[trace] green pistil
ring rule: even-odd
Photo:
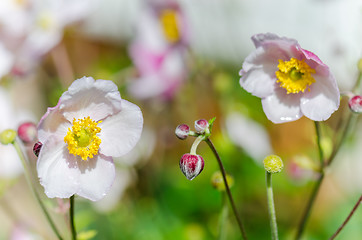
[[[79,148],[80,147],[84,147],[88,146],[91,138],[89,132],[87,130],[83,129],[79,132],[79,136],[76,136],[75,139],[78,143]]]
[[[302,73],[295,68],[292,68],[289,73],[290,78],[294,81],[300,80],[302,78],[303,74],[304,73]]]

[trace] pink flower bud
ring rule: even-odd
[[[18,135],[21,140],[25,143],[29,143],[34,142],[37,136],[37,129],[35,124],[31,122],[25,122],[18,127]]]
[[[185,124],[181,124],[176,127],[175,133],[178,138],[182,140],[186,139],[188,135],[190,130],[189,126]]]
[[[357,96],[354,96],[350,99],[348,103],[351,110],[352,111],[356,113],[361,113],[362,111],[362,97],[359,95],[355,95]]]
[[[208,121],[204,119],[200,119],[200,120],[195,121],[195,128],[196,132],[201,134],[205,132],[205,131],[209,126],[209,125]]]
[[[42,147],[42,143],[38,141],[38,142],[34,144],[33,148],[33,152],[36,157],[38,157],[41,149]]]
[[[203,158],[199,155],[189,154],[185,154],[181,157],[180,164],[180,168],[181,170],[188,180],[192,180],[197,176],[200,174],[204,167],[204,162]]]

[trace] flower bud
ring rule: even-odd
[[[0,143],[4,145],[6,145],[14,143],[15,140],[17,135],[16,131],[12,129],[7,129],[0,133]]]
[[[279,156],[275,155],[269,155],[263,160],[265,170],[270,173],[276,173],[280,172],[283,168],[283,162],[281,158]]]
[[[185,154],[181,157],[180,164],[180,168],[181,170],[188,180],[192,180],[197,176],[200,174],[204,167],[204,162],[203,158],[199,155],[189,154]]]
[[[205,131],[209,126],[209,125],[208,121],[204,119],[200,119],[200,120],[195,121],[195,128],[196,132],[201,134],[205,132]]]
[[[175,133],[178,138],[182,140],[186,139],[190,131],[190,130],[189,126],[185,124],[181,124],[176,127]]]
[[[212,175],[211,180],[212,186],[216,189],[220,191],[225,191],[225,186],[223,177],[220,171],[217,171]],[[228,174],[226,174],[226,178],[229,188],[233,187],[234,181],[233,177]]]
[[[42,144],[39,140],[38,142],[34,144],[33,148],[33,152],[36,157],[38,157],[41,149],[42,148]]]
[[[361,113],[362,111],[362,97],[360,95],[356,95],[351,98],[350,98],[348,103],[349,107],[350,108],[352,112],[357,113]]]
[[[34,142],[37,136],[37,129],[35,124],[31,122],[25,122],[18,127],[18,135],[21,140],[25,143],[29,143]]]

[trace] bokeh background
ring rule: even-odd
[[[216,118],[211,138],[224,162],[226,171],[234,178],[232,192],[250,239],[271,239],[266,199],[265,174],[261,163],[264,157],[272,153],[282,156],[286,169],[272,177],[280,238],[292,240],[317,175],[313,169],[319,163],[313,121],[303,118],[294,122],[276,125],[266,119],[259,100],[240,88],[238,74],[244,59],[254,48],[250,38],[253,34],[270,32],[298,40],[302,47],[317,54],[336,76],[341,92],[350,91],[358,76],[357,62],[362,56],[362,2],[358,0],[252,0],[180,0],[176,1],[148,0],[0,0],[0,130],[17,127],[24,121],[38,122],[48,107],[55,106],[60,96],[74,80],[84,76],[115,81],[123,98],[137,104],[143,112],[144,126],[142,137],[136,148],[126,156],[115,160],[117,167],[117,177],[109,194],[98,203],[76,197],[76,227],[82,239],[166,240],[241,239],[237,225],[223,193],[212,188],[211,177],[219,169],[216,160],[206,143],[201,143],[197,151],[205,160],[205,167],[202,173],[192,181],[188,181],[179,169],[180,156],[189,152],[194,139],[180,140],[175,137],[174,131],[177,125],[184,123],[193,126],[195,120]],[[312,213],[303,239],[328,239],[344,220],[362,192],[362,125],[356,116],[356,126],[328,171]],[[27,187],[19,161],[11,146],[0,146],[0,239],[56,239]],[[49,199],[42,195],[55,220],[65,236],[69,237],[67,199]],[[340,109],[322,127],[325,155],[330,153],[333,132],[338,131],[338,121],[349,110],[346,101],[342,101]],[[362,212],[360,208],[338,238],[356,240],[362,239]],[[25,146],[35,176],[36,157],[32,153],[32,143]],[[220,219],[227,214],[222,237],[220,237]],[[43,190],[34,176],[39,192]]]

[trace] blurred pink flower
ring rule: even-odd
[[[39,156],[37,165],[38,175],[48,197],[68,198],[75,194],[94,201],[99,200],[104,197],[110,188],[115,178],[115,168],[112,157],[119,157],[129,152],[136,144],[140,137],[143,125],[142,111],[135,105],[121,98],[117,87],[113,82],[105,80],[95,80],[90,77],[84,77],[73,82],[68,91],[64,92],[56,106],[48,109],[47,113],[42,118],[38,126],[38,140],[43,143]]]
[[[132,79],[129,89],[130,93],[136,97],[142,99],[160,96],[167,99],[171,98],[181,85],[186,76],[185,54],[187,49],[188,37],[185,19],[178,5],[171,1],[164,3],[149,3],[140,18],[137,27],[137,35],[130,47],[130,54],[134,64],[138,72],[139,77]]]
[[[11,233],[10,240],[39,240],[43,239],[42,237],[36,234],[29,230],[29,227],[28,227],[23,224],[16,224],[12,230]]]
[[[268,33],[266,34],[257,34],[252,37],[256,50],[247,57],[240,72],[241,77],[240,82],[241,86],[247,91],[256,96],[261,98],[263,109],[268,119],[275,123],[282,123],[296,120],[300,118],[304,115],[314,121],[322,121],[328,119],[332,113],[338,109],[340,100],[339,90],[334,77],[327,66],[313,53],[301,48],[297,41],[293,39],[283,38],[279,37],[274,34]]]

